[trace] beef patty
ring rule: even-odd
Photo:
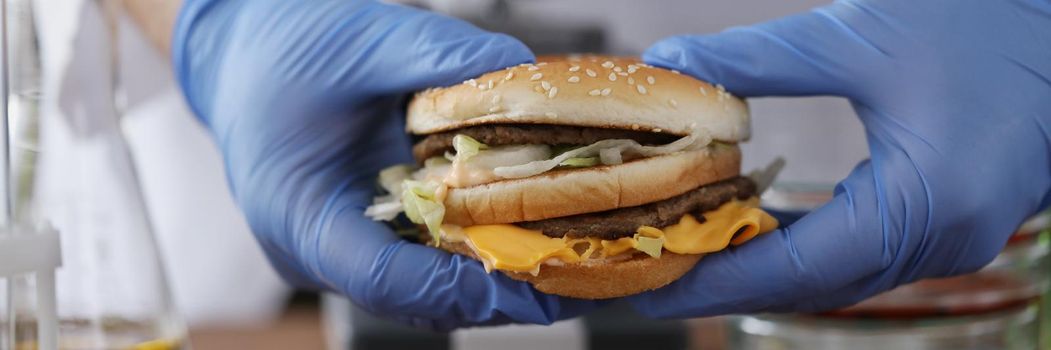
[[[746,199],[756,194],[756,185],[752,180],[746,177],[740,176],[699,187],[683,194],[664,200],[633,207],[621,208],[602,212],[581,214],[535,221],[514,223],[523,228],[542,231],[544,235],[552,237],[568,236],[573,238],[592,237],[608,240],[634,236],[639,226],[666,227],[677,223],[684,214],[693,214],[701,222],[705,221],[701,213],[716,209],[722,204],[734,199]]]
[[[457,134],[463,134],[471,137],[487,145],[494,146],[526,144],[569,145],[587,145],[599,141],[609,139],[631,139],[645,145],[659,145],[673,142],[681,136],[647,131],[640,131],[587,127],[552,125],[524,124],[502,124],[498,125],[484,125],[474,126],[428,135],[413,146],[413,156],[420,162],[431,157],[440,156],[446,151],[452,151],[453,138]]]

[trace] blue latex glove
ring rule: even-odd
[[[346,294],[353,302],[372,313],[422,327],[446,330],[463,326],[519,322],[546,324],[587,311],[594,303],[544,295],[499,273],[487,274],[479,262],[402,240],[383,224],[362,215],[375,193],[377,171],[392,164],[411,162],[410,140],[404,133],[404,94],[428,87],[454,84],[485,72],[534,60],[534,56],[523,44],[507,36],[489,33],[460,21],[409,8],[366,1],[204,0],[187,1],[179,18],[173,45],[173,60],[180,83],[194,111],[212,131],[224,156],[229,184],[252,229],[272,263],[285,278],[300,286],[322,288]]]
[[[650,63],[723,84],[730,91],[745,96],[835,95],[849,98],[865,128],[871,159],[860,163],[837,188],[833,201],[791,225],[731,250],[706,257],[687,276],[663,289],[632,298],[636,309],[651,316],[678,317],[757,311],[815,311],[845,306],[904,283],[923,278],[972,272],[991,261],[1023,220],[1048,204],[1051,176],[1051,2],[1030,0],[886,0],[878,1],[841,1],[809,12],[753,26],[737,28],[713,35],[671,37],[654,45],[642,57]]]

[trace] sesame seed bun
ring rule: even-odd
[[[537,276],[526,273],[502,272],[513,279],[529,282],[536,289],[545,293],[583,299],[605,299],[621,297],[656,289],[675,281],[695,266],[703,255],[679,254],[663,251],[659,260],[643,254],[636,254],[629,259],[614,261],[598,261],[594,260],[578,263],[559,265],[543,265]],[[474,253],[465,243],[443,241],[439,247],[444,250],[478,259]]]
[[[750,135],[748,105],[720,88],[679,73],[646,65],[634,58],[598,56],[568,57],[538,57],[538,63],[521,65],[489,73],[454,86],[431,89],[418,93],[409,106],[407,116],[407,130],[415,134],[427,134],[481,124],[514,123],[563,125],[655,131],[679,135],[689,134],[693,126],[707,129],[715,140],[734,142],[746,140]]]
[[[704,185],[739,176],[741,155],[737,145],[718,145],[712,147],[631,161],[624,164],[552,171],[528,178],[506,180],[464,188],[450,188],[444,202],[446,210],[443,222],[462,226],[530,221],[636,206],[673,197]]]

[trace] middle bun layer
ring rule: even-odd
[[[444,223],[463,226],[510,223],[538,220],[636,206],[673,197],[703,185],[738,176],[741,156],[737,145],[719,145],[698,150],[640,159],[616,165],[554,171],[527,178],[507,180],[465,188],[450,188],[444,203],[446,208]]]

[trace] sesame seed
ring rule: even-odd
[[[474,87],[478,86],[477,85],[477,81],[474,79],[469,79],[471,80],[467,80],[465,83]]]
[[[551,119],[557,119],[558,115],[556,113],[552,112],[546,112],[545,115],[546,116]]]
[[[527,70],[531,71],[535,71],[541,69],[537,66],[531,66],[527,68],[529,69]]]
[[[495,95],[494,95],[492,99],[492,103],[496,104],[500,103],[502,98],[501,95],[497,94]]]
[[[702,95],[708,96],[706,95],[708,94],[704,86],[701,86],[699,89]]]
[[[614,63],[610,61],[604,61],[606,62],[602,63],[602,67],[606,68],[608,69],[613,67],[614,65]]]
[[[720,84],[716,84],[716,86],[717,90],[721,92],[726,92],[725,87]]]
[[[629,85],[633,85],[635,82],[634,78],[633,77],[629,77],[627,78],[627,82]]]
[[[484,91],[488,89],[488,85],[484,84],[481,84],[477,85],[477,87],[479,90]]]
[[[535,73],[535,74],[531,76],[530,80],[533,81],[534,81],[538,80],[542,78],[542,73]]]
[[[662,131],[662,129],[658,128],[654,128],[656,129],[652,129],[652,132],[658,133]]]
[[[612,69],[616,72],[621,72],[624,70],[621,67],[617,66]]]
[[[494,86],[494,82],[491,80],[489,80],[488,83],[488,89],[492,89]]]
[[[627,71],[629,74],[633,74],[638,68],[638,66],[634,65],[630,65],[626,66],[628,67]]]
[[[588,76],[593,78],[597,76],[597,75],[594,71],[590,69],[586,69],[585,71]]]
[[[576,72],[580,70],[580,66],[574,65],[575,66],[571,66],[569,69],[570,72]]]
[[[632,124],[631,127],[632,130],[639,130],[640,126],[637,124]]]
[[[548,62],[539,62],[541,63],[537,63],[536,66],[544,66],[548,64]]]
[[[558,91],[558,88],[556,87],[552,87],[548,92],[548,98],[553,98],[557,95]]]
[[[547,81],[541,81],[541,85],[544,90],[546,91],[551,89],[552,88],[551,84]]]
[[[643,85],[639,84],[640,85],[635,85],[638,92],[638,93],[642,94],[646,94],[647,92],[647,90]]]
[[[671,70],[672,73],[679,75],[682,73],[677,70]]]
[[[606,89],[602,89],[601,94],[602,96],[606,96],[610,95],[610,94],[612,90],[611,88],[604,88]]]
[[[615,73],[611,72],[608,77],[609,80],[612,81],[616,81],[617,79],[617,75]]]
[[[601,94],[601,91],[597,89],[592,89],[594,90],[591,90],[587,93],[591,96],[597,96]]]
[[[648,76],[647,78],[647,82],[651,85],[655,84],[655,78],[652,76]]]
[[[507,81],[511,80],[514,76],[514,72],[513,71],[509,71],[507,75],[504,78],[505,81]]]
[[[677,107],[678,105],[677,101],[673,99],[669,99],[668,102],[672,107]]]
[[[580,81],[580,80],[579,76],[572,76],[568,78],[568,82],[572,83],[576,83]]]
[[[628,73],[622,72],[618,72],[617,75],[624,76],[628,76]]]

